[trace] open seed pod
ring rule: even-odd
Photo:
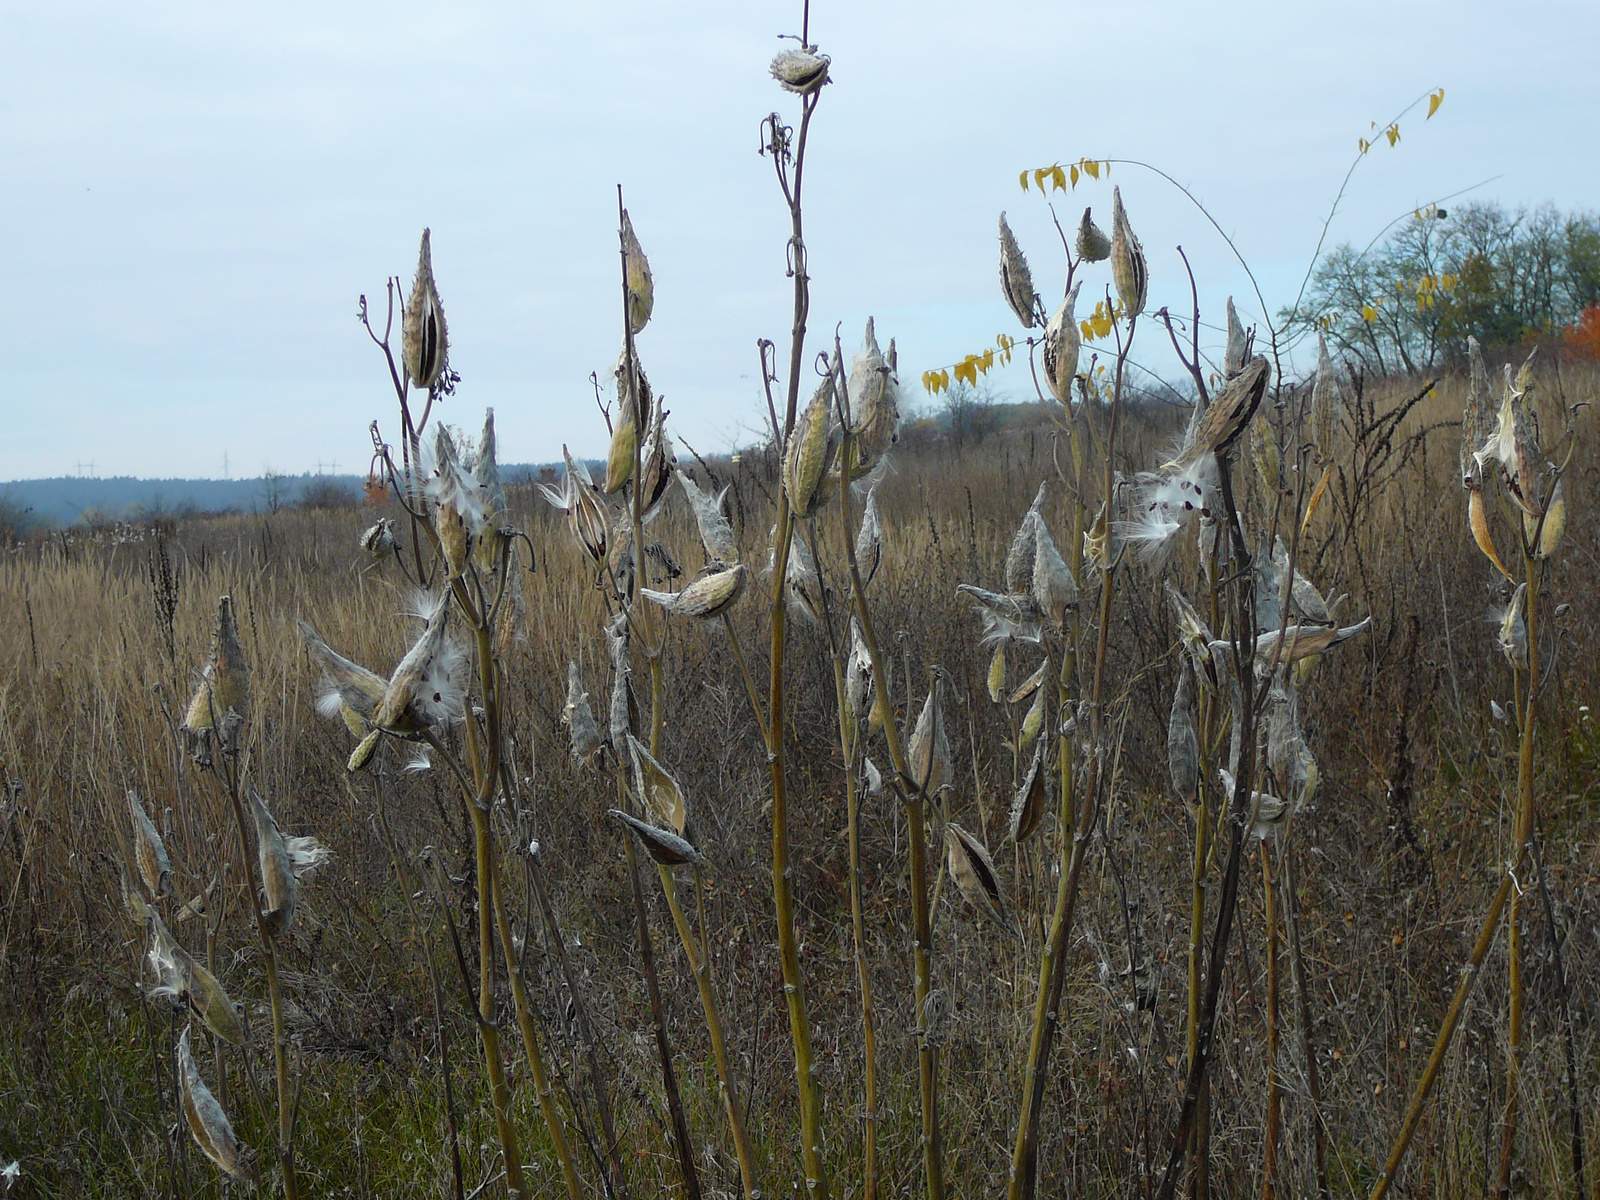
[[[331,857],[331,852],[314,838],[282,835],[274,818],[256,789],[250,785],[248,794],[257,836],[259,865],[266,897],[262,915],[270,936],[279,937],[288,932],[292,924],[298,897],[299,880]]]
[[[770,65],[770,74],[787,91],[802,95],[808,95],[817,91],[829,81],[830,56],[817,53],[810,47],[784,50],[774,57]]]
[[[1007,663],[1004,640],[1000,640],[996,645],[987,674],[987,689],[992,702],[999,703],[1004,699],[1007,671]]]
[[[737,544],[731,525],[723,510],[723,502],[727,494],[726,489],[716,497],[702,491],[691,477],[680,469],[676,474],[686,498],[695,517],[698,530],[708,561],[718,561],[731,565],[739,560]]]
[[[653,310],[653,281],[649,264],[636,235],[628,211],[622,212],[622,239],[627,291],[627,307],[630,331],[637,335],[648,322]]]
[[[1126,317],[1131,320],[1143,311],[1148,294],[1148,268],[1143,250],[1129,223],[1121,200],[1119,187],[1114,187],[1110,255],[1113,280]]]
[[[1038,298],[1033,288],[1029,267],[1002,211],[999,218],[1000,262],[1000,278],[1005,299],[1024,328],[1032,328],[1039,323]]]
[[[1498,647],[1509,664],[1517,670],[1529,669],[1529,643],[1523,610],[1527,587],[1526,583],[1521,583],[1517,587],[1502,615],[1497,638]]]
[[[1230,295],[1226,302],[1227,333],[1224,356],[1224,378],[1231,378],[1244,368],[1247,360],[1249,340],[1238,317],[1233,299]]]
[[[232,1001],[219,981],[178,943],[156,913],[146,910],[152,940],[147,959],[158,981],[149,994],[192,1009],[213,1033],[232,1044],[243,1045],[247,1038],[246,1029]]]
[[[1040,827],[1046,810],[1048,797],[1046,755],[1048,739],[1036,739],[1034,753],[1027,773],[1013,799],[1010,816],[1010,836],[1015,843],[1020,844],[1028,840]]]
[[[1033,702],[1024,717],[1019,732],[1017,751],[1019,755],[1024,754],[1043,730],[1046,707],[1046,697],[1050,689],[1040,685],[1033,693]]]
[[[391,675],[383,697],[374,711],[372,723],[376,729],[402,735],[412,735],[434,725],[461,718],[464,693],[460,672],[465,660],[462,648],[448,637],[451,592],[443,591],[425,615],[425,629]]]
[[[1008,548],[1004,570],[1006,591],[1012,594],[1029,591],[1032,582],[1036,549],[1036,533],[1035,522],[1041,519],[1042,507],[1045,500],[1047,483],[1041,482],[1034,499],[1019,525]]]
[[[434,278],[431,260],[431,231],[425,228],[422,234],[417,268],[409,301],[405,308],[402,324],[402,356],[407,374],[413,386],[425,391],[431,390],[448,370],[448,335],[444,313]]]
[[[1312,442],[1321,462],[1332,462],[1342,418],[1343,398],[1340,383],[1327,347],[1325,335],[1319,330],[1318,339],[1318,365],[1313,387],[1311,407]],[[1469,453],[1464,455],[1464,460],[1471,460]]]
[[[630,830],[653,860],[662,866],[704,865],[706,861],[701,853],[685,839],[669,831],[644,822],[619,809],[609,809],[609,814]]]
[[[863,588],[870,587],[882,563],[882,549],[883,535],[875,485],[868,493],[855,543],[854,550],[857,566]]]
[[[629,735],[628,744],[633,766],[636,793],[641,804],[660,824],[681,838],[687,825],[687,811],[682,789],[674,778],[637,738]]]
[[[1017,939],[1019,932],[1007,909],[997,873],[992,858],[979,840],[957,823],[951,822],[945,826],[948,871],[966,899],[985,916],[1010,937]]]
[[[1019,594],[1004,594],[992,592],[967,584],[958,584],[957,592],[971,599],[983,621],[984,632],[979,644],[994,642],[1002,644],[1013,639],[1037,643],[1042,639],[1042,623],[1044,615],[1033,595],[1026,592]]]
[[[1089,262],[1100,262],[1109,257],[1111,250],[1111,242],[1105,233],[1096,226],[1092,219],[1092,209],[1086,206],[1077,231],[1075,241],[1075,251],[1081,260]]]
[[[1035,697],[1042,687],[1050,671],[1050,661],[1047,657],[1037,669],[1020,684],[1006,697],[1007,703],[1014,704],[1021,703]]]
[[[1198,787],[1200,750],[1191,708],[1190,673],[1186,659],[1179,659],[1178,677],[1169,716],[1167,746],[1169,772],[1175,794],[1188,805],[1195,802]]]
[[[229,1176],[244,1180],[250,1173],[246,1150],[238,1140],[222,1107],[200,1076],[190,1048],[190,1030],[186,1027],[178,1042],[177,1058],[181,1097],[185,1118],[194,1139],[204,1154]]]
[[[583,687],[580,671],[575,661],[569,661],[568,688],[562,719],[568,726],[571,734],[571,752],[573,757],[580,761],[592,762],[604,744],[586,692]]]
[[[783,483],[796,519],[808,518],[828,501],[830,490],[821,486],[838,446],[832,416],[833,390],[837,373],[835,368],[822,382],[791,432],[785,453]]]
[[[1257,355],[1214,396],[1197,426],[1193,440],[1170,466],[1185,467],[1207,454],[1222,454],[1227,452],[1247,430],[1265,394],[1271,375],[1270,362],[1263,356]]]
[[[375,556],[381,557],[391,551],[395,546],[394,523],[391,518],[383,517],[363,532],[358,541],[360,548]]]
[[[134,826],[134,855],[139,872],[152,898],[172,894],[172,867],[162,839],[136,792],[129,790],[127,795]]]
[[[209,657],[184,719],[183,728],[192,734],[211,731],[215,722],[230,710],[242,717],[247,714],[249,694],[249,673],[238,637],[230,595],[219,598],[217,623],[213,635]]]
[[[907,782],[914,792],[932,796],[952,780],[951,753],[944,720],[942,696],[944,678],[942,670],[935,669],[934,679],[926,700],[906,746],[907,764],[911,777]]]
[[[308,623],[299,620],[297,627],[321,675],[316,705],[319,712],[326,717],[340,716],[353,735],[361,739],[368,734],[374,714],[387,689],[387,681],[375,673],[339,655],[328,646]]]
[[[1075,315],[1075,303],[1082,284],[1081,279],[1068,291],[1060,307],[1050,320],[1045,331],[1042,360],[1047,384],[1055,399],[1065,405],[1070,405],[1072,381],[1076,374],[1081,350],[1081,331]]]
[[[729,568],[711,571],[677,593],[664,592],[640,588],[640,594],[660,606],[671,615],[695,618],[704,620],[719,616],[739,598],[746,580],[747,568],[740,562]]]
[[[1032,584],[1033,597],[1040,610],[1050,619],[1058,631],[1064,630],[1066,613],[1077,609],[1079,601],[1078,591],[1070,571],[1058,550],[1041,516],[1035,518],[1035,547]]]

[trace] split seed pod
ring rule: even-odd
[[[1190,673],[1186,660],[1180,658],[1178,677],[1168,723],[1168,761],[1170,777],[1176,794],[1187,804],[1194,804],[1198,786],[1200,748],[1191,710],[1190,695]]]
[[[1511,574],[1498,555],[1488,523],[1481,487],[1470,487],[1469,492],[1469,524],[1475,541],[1479,548],[1507,581],[1512,579]]]
[[[1127,318],[1131,320],[1143,311],[1147,297],[1148,285],[1148,270],[1144,252],[1128,221],[1121,200],[1119,187],[1114,187],[1110,254],[1113,279]]]
[[[691,844],[683,838],[642,821],[619,809],[609,809],[608,814],[620,822],[635,835],[645,850],[656,863],[669,867],[705,864],[704,856]]]
[[[278,937],[288,932],[293,922],[300,879],[323,864],[331,855],[331,851],[314,838],[297,836],[285,837],[254,786],[249,788],[249,798],[257,835],[258,857],[267,904],[262,914],[270,936]]]
[[[1233,298],[1229,296],[1226,303],[1227,334],[1224,357],[1224,378],[1231,378],[1245,367],[1249,342],[1237,314]]]
[[[694,515],[702,544],[708,560],[732,564],[738,561],[737,543],[730,523],[723,511],[723,501],[727,494],[726,489],[716,498],[702,491],[690,476],[679,469],[676,474],[686,498]]]
[[[850,456],[850,478],[854,480],[870,470],[887,452],[896,439],[899,420],[899,390],[894,371],[887,363],[878,346],[873,319],[868,317],[862,346],[852,359],[847,385],[850,418],[853,428]]]
[[[423,229],[418,264],[409,301],[405,309],[402,325],[402,354],[407,373],[413,385],[422,390],[431,390],[448,369],[448,335],[444,313],[434,278],[431,260],[431,234],[429,229]]]
[[[302,638],[319,669],[321,677],[317,702],[318,712],[327,717],[340,716],[353,735],[360,739],[368,734],[374,714],[387,689],[387,681],[373,672],[339,655],[326,644],[309,624],[300,620],[297,625]]]
[[[1016,593],[1029,591],[1033,577],[1036,548],[1035,521],[1041,519],[1042,509],[1046,494],[1046,483],[1041,482],[1034,499],[1013,537],[1006,556],[1004,573],[1007,592]]]
[[[622,240],[627,292],[627,308],[630,331],[637,335],[648,322],[653,310],[653,281],[649,264],[636,235],[628,211],[622,212]]]
[[[1042,518],[1035,517],[1035,548],[1032,583],[1032,594],[1041,611],[1050,618],[1059,632],[1064,629],[1066,612],[1077,609],[1079,601],[1077,587]]]
[[[855,558],[863,589],[870,586],[882,562],[882,528],[875,486],[868,493],[854,547]]]
[[[347,765],[350,771],[363,769],[371,759],[381,732],[411,737],[436,724],[458,719],[462,714],[463,691],[460,673],[464,657],[461,648],[447,637],[451,592],[445,591],[425,616],[426,628],[395,669],[371,718],[372,730],[355,749]]]
[[[1529,666],[1529,643],[1526,624],[1523,614],[1523,605],[1526,592],[1526,583],[1518,585],[1502,616],[1497,639],[1498,646],[1510,665],[1517,670],[1527,670]]]
[[[569,728],[571,736],[571,753],[575,759],[592,763],[604,744],[583,685],[577,662],[569,660],[568,689],[562,719]]]
[[[642,366],[634,358],[633,371],[637,373],[639,402],[636,403],[626,350],[625,349],[614,372],[618,402],[618,418],[609,447],[603,492],[608,495],[616,494],[632,477],[638,436],[638,413],[649,414],[651,397],[650,387]]]
[[[172,894],[172,871],[170,861],[162,839],[136,792],[130,790],[127,794],[134,825],[134,851],[137,867],[148,891],[154,898]]]
[[[783,484],[796,519],[807,519],[827,501],[829,490],[820,486],[838,446],[833,435],[832,404],[834,382],[837,372],[830,370],[791,432],[785,455]]]
[[[1024,717],[1019,732],[1018,755],[1025,753],[1044,728],[1046,699],[1049,689],[1042,686],[1043,680],[1041,675],[1040,685],[1033,691],[1033,702]]]
[[[1321,653],[1367,630],[1372,623],[1369,617],[1354,625],[1342,628],[1296,624],[1289,625],[1282,635],[1283,651],[1276,659],[1279,665],[1287,665]],[[1280,640],[1279,631],[1273,630],[1257,636],[1255,665],[1258,671],[1265,671],[1272,662]],[[1212,641],[1212,651],[1227,651],[1232,644],[1226,641]]]
[[[152,941],[146,957],[158,981],[151,991],[152,997],[164,998],[178,1005],[186,1005],[199,1015],[209,1030],[232,1044],[243,1045],[246,1041],[246,1030],[232,1001],[219,981],[178,943],[159,916],[147,907],[146,914]]]
[[[1005,299],[1024,328],[1032,328],[1039,323],[1038,300],[1031,281],[1031,272],[1002,211],[999,218],[1000,260],[1000,278]]]
[[[1076,374],[1081,350],[1081,331],[1074,314],[1076,300],[1082,285],[1081,280],[1074,284],[1047,326],[1043,346],[1043,364],[1046,381],[1055,400],[1070,406],[1072,381]]]
[[[1493,432],[1494,418],[1491,412],[1491,384],[1478,340],[1470,335],[1467,342],[1469,363],[1469,385],[1462,418],[1462,436],[1460,446],[1460,465],[1463,487],[1470,491],[1479,490],[1482,482],[1482,465],[1477,456]]]
[[[673,777],[637,738],[629,735],[628,744],[632,759],[636,792],[642,805],[659,822],[681,838],[687,825],[686,803],[681,788]]]
[[[360,548],[375,556],[383,556],[393,549],[396,543],[394,535],[394,521],[390,518],[384,516],[362,533],[358,543]]]
[[[949,873],[967,900],[1010,937],[1016,938],[1020,935],[1007,909],[997,873],[992,858],[979,840],[954,821],[944,827]]]
[[[1542,522],[1523,514],[1525,535],[1531,543],[1537,536],[1537,543],[1534,547],[1534,557],[1544,559],[1552,557],[1559,546],[1564,533],[1567,517],[1567,506],[1563,482],[1558,480],[1548,501]]]
[[[968,584],[960,584],[956,591],[971,598],[983,621],[984,632],[979,645],[991,642],[1004,643],[1011,640],[1037,642],[1041,640],[1043,613],[1032,594],[1027,593],[1011,594],[994,593]]]
[[[859,719],[863,714],[867,700],[874,690],[874,684],[870,652],[857,619],[853,615],[850,622],[852,649],[846,668],[846,705],[851,717]]]
[[[1249,426],[1264,396],[1271,373],[1270,364],[1264,356],[1256,355],[1212,400],[1200,421],[1191,444],[1184,449],[1172,466],[1186,467],[1206,454],[1222,454],[1230,449]]]
[[[1047,657],[1037,669],[1014,690],[1007,697],[1007,702],[1011,704],[1021,703],[1035,696],[1044,684],[1050,669],[1050,661]]]
[[[249,1168],[245,1150],[239,1142],[223,1109],[201,1077],[193,1058],[190,1046],[190,1030],[186,1028],[178,1041],[177,1058],[183,1110],[192,1135],[203,1153],[229,1176],[241,1179],[249,1177]]]
[[[1104,260],[1111,254],[1111,240],[1092,221],[1091,208],[1086,207],[1079,225],[1075,241],[1075,250],[1080,259],[1089,262],[1099,262]]]
[[[1007,664],[1004,641],[1002,639],[996,646],[987,676],[987,687],[992,702],[999,703],[1003,700],[1006,682]]]
[[[238,638],[230,596],[224,596],[219,599],[218,618],[207,663],[203,669],[201,681],[188,708],[182,727],[193,733],[211,730],[215,719],[231,709],[242,718],[248,709],[249,674]]]
[[[919,795],[934,795],[950,782],[952,774],[951,753],[944,720],[942,697],[944,675],[941,669],[935,668],[932,686],[907,744],[907,765],[911,774],[910,785]]]
[[[819,54],[810,48],[786,50],[775,56],[770,65],[770,73],[786,91],[802,95],[808,95],[817,91],[828,82],[831,59],[826,55]]]
[[[676,593],[664,592],[640,588],[640,594],[660,606],[669,614],[700,619],[710,619],[720,615],[738,599],[745,583],[747,568],[741,563],[729,568],[711,572]]]
[[[1038,739],[1028,771],[1014,797],[1010,815],[1010,834],[1013,842],[1020,844],[1028,840],[1039,828],[1046,810],[1048,771],[1044,762],[1048,739]]]

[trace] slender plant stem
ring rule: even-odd
[[[1307,976],[1302,948],[1298,911],[1299,901],[1294,843],[1291,836],[1287,841],[1285,859],[1285,880],[1286,916],[1290,941],[1291,974],[1296,993],[1297,1019],[1300,1028],[1305,1066],[1314,1156],[1314,1168],[1319,1200],[1331,1200],[1327,1171],[1327,1140],[1322,1108],[1320,1080],[1314,1044]]]
[[[1279,944],[1276,907],[1269,849],[1264,839],[1259,843],[1267,940],[1267,1031],[1266,1048],[1268,1072],[1267,1110],[1262,1175],[1262,1200],[1274,1200],[1277,1195],[1277,1163],[1281,1125],[1282,1085],[1279,1066]]]

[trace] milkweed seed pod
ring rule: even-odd
[[[1039,301],[1032,284],[1029,267],[1002,211],[999,218],[1000,262],[1000,278],[1005,299],[1024,328],[1032,328],[1039,324]]]
[[[1127,318],[1131,320],[1143,311],[1147,297],[1148,285],[1148,270],[1144,252],[1128,221],[1121,200],[1119,187],[1114,187],[1110,255],[1113,280]]]
[[[642,367],[634,361],[642,403],[635,404],[633,384],[626,349],[614,372],[618,402],[618,419],[613,431],[608,451],[605,479],[602,490],[607,495],[614,495],[632,478],[638,435],[637,412],[649,413],[650,389]]]
[[[1244,368],[1247,360],[1249,341],[1238,317],[1233,298],[1229,296],[1226,302],[1226,314],[1227,328],[1223,368],[1224,378],[1231,378]]]
[[[677,459],[665,427],[666,411],[659,397],[654,401],[654,411],[641,454],[641,513],[643,522],[650,522],[657,514],[675,471]]]
[[[1038,642],[1042,639],[1042,622],[1044,614],[1031,594],[1023,593],[1014,595],[991,592],[969,584],[959,584],[957,591],[971,599],[983,622],[984,630],[980,645],[996,642],[1003,644],[1011,640]]]
[[[1319,354],[1311,401],[1312,441],[1319,459],[1324,462],[1332,462],[1342,418],[1343,399],[1341,386],[1327,347],[1325,336],[1319,331],[1318,338]],[[1470,452],[1464,452],[1464,459],[1470,457]]]
[[[624,597],[630,595],[633,589],[635,564],[633,524],[631,518],[631,507],[625,503],[611,506],[611,533],[609,539],[609,569],[617,594]]]
[[[629,630],[626,613],[619,612],[604,629],[613,671],[613,685],[608,707],[608,722],[610,742],[619,759],[627,753],[632,731],[636,726],[631,685],[631,666],[629,658]]]
[[[1078,228],[1075,241],[1075,251],[1081,260],[1089,262],[1102,262],[1111,254],[1111,240],[1093,223],[1091,207],[1086,207]]]
[[[232,1001],[218,980],[176,941],[158,915],[147,910],[152,941],[147,959],[158,982],[149,994],[154,998],[161,998],[192,1009],[213,1033],[232,1044],[243,1045],[246,1040],[246,1030]]]
[[[593,763],[603,745],[602,738],[582,682],[580,671],[575,661],[569,661],[567,696],[561,720],[568,726],[571,737],[571,753],[575,760]]]
[[[1286,825],[1290,810],[1287,804],[1280,798],[1267,793],[1251,791],[1249,805],[1240,810],[1235,809],[1243,818],[1250,821],[1250,835],[1260,841],[1273,837]],[[1227,770],[1219,770],[1220,777],[1231,804],[1236,791],[1236,780]]]
[[[1077,281],[1067,293],[1060,307],[1050,320],[1046,328],[1043,346],[1043,366],[1047,383],[1054,398],[1065,405],[1070,405],[1072,383],[1077,370],[1081,349],[1081,331],[1075,316],[1075,303],[1083,282]]]
[[[1173,608],[1179,629],[1180,645],[1194,668],[1196,676],[1209,691],[1213,688],[1211,670],[1213,666],[1209,647],[1214,639],[1208,627],[1189,601],[1168,579],[1163,586]]]
[[[653,310],[653,280],[649,264],[637,237],[628,212],[624,209],[622,215],[622,241],[627,293],[627,310],[630,331],[637,335],[648,322]]]
[[[490,572],[498,568],[510,523],[506,493],[499,469],[497,439],[494,421],[494,409],[486,408],[484,425],[471,466],[471,475],[478,487],[484,532],[477,543],[475,560],[480,570]]]
[[[1042,687],[1050,670],[1050,662],[1047,657],[1037,669],[1012,691],[1006,698],[1008,704],[1021,703],[1035,697]]]
[[[129,790],[127,795],[134,826],[134,854],[137,867],[148,891],[153,898],[172,894],[172,868],[163,840],[149,816],[136,792]]]
[[[992,858],[977,838],[953,821],[945,826],[948,870],[967,901],[1010,937],[1017,938],[1019,933],[1007,909],[997,873]]]
[[[1020,845],[1031,837],[1041,825],[1047,804],[1047,784],[1048,770],[1045,762],[1048,739],[1037,739],[1029,768],[1013,799],[1010,815],[1010,834],[1012,841]]]
[[[851,632],[851,652],[846,667],[846,702],[847,710],[853,718],[859,719],[864,713],[868,699],[873,694],[874,684],[870,651],[867,645],[858,622],[853,615],[850,622]]]
[[[1498,646],[1509,665],[1518,670],[1527,670],[1529,666],[1529,645],[1526,623],[1523,614],[1523,606],[1526,593],[1526,584],[1522,583],[1517,586],[1501,617],[1497,639]]]
[[[785,456],[783,484],[796,519],[808,518],[828,501],[829,490],[820,486],[837,449],[832,418],[833,387],[837,370],[832,370],[822,382],[790,434]]]
[[[1206,454],[1225,454],[1248,428],[1264,396],[1271,373],[1270,364],[1264,356],[1257,355],[1212,399],[1195,431],[1194,439],[1169,466],[1181,468],[1190,465]]]
[[[241,718],[247,714],[249,693],[249,673],[239,641],[230,596],[222,596],[219,601],[217,624],[214,631],[209,658],[203,670],[201,680],[188,708],[182,727],[193,735],[211,731],[215,721],[231,710]]]
[[[1277,574],[1263,533],[1251,564],[1251,570],[1254,581],[1256,627],[1259,632],[1276,631],[1282,623],[1281,576]]]
[[[1538,487],[1541,459],[1536,428],[1524,402],[1530,383],[1533,355],[1531,355],[1514,378],[1508,363],[1505,369],[1505,383],[1502,402],[1489,438],[1474,456],[1480,467],[1491,459],[1498,460],[1509,493],[1520,510],[1533,518],[1543,515],[1543,506]]]
[[[814,93],[830,81],[829,70],[831,60],[828,55],[818,54],[811,48],[806,48],[784,50],[774,57],[769,68],[772,76],[787,91],[804,96]]]
[[[1006,686],[1007,664],[1004,639],[996,645],[986,679],[988,693],[992,702],[997,704],[1003,701]]]
[[[1470,334],[1467,341],[1469,367],[1468,390],[1463,412],[1460,451],[1460,465],[1463,488],[1473,492],[1482,486],[1482,465],[1477,456],[1494,431],[1490,379],[1478,340]]]
[[[862,346],[852,359],[847,385],[850,421],[854,432],[851,440],[850,477],[854,480],[870,469],[885,454],[896,439],[899,419],[899,396],[897,379],[881,353],[876,339],[873,319],[868,317]]]
[[[1298,693],[1290,677],[1281,671],[1268,692],[1263,721],[1266,734],[1266,764],[1273,782],[1286,786],[1292,783],[1298,755],[1298,744],[1300,740]]]
[[[1567,516],[1567,505],[1563,483],[1558,480],[1545,507],[1545,515],[1539,520],[1523,514],[1525,536],[1533,547],[1534,557],[1544,559],[1552,557],[1558,548],[1564,533]]]
[[[821,619],[821,599],[823,587],[816,565],[806,540],[796,535],[790,542],[786,569],[784,591],[789,611],[797,617],[816,625]],[[776,545],[769,552],[767,575],[771,576],[776,564]],[[776,536],[776,528],[771,532]]]
[[[700,619],[709,619],[720,615],[738,599],[744,586],[747,570],[743,564],[737,564],[732,567],[706,574],[676,594],[640,588],[640,594],[660,606],[669,614]]]
[[[1066,613],[1078,607],[1079,599],[1075,583],[1042,518],[1035,517],[1035,548],[1032,587],[1033,597],[1040,610],[1052,621],[1058,631],[1064,630]]]
[[[331,851],[314,838],[299,836],[285,837],[257,791],[251,786],[249,797],[257,835],[258,857],[266,899],[266,908],[262,915],[269,933],[275,937],[283,936],[292,926],[301,879],[318,868],[331,857]]]
[[[668,868],[688,865],[704,865],[706,860],[702,854],[686,839],[642,821],[621,810],[611,808],[607,814],[619,821],[634,835],[653,861]]]
[[[1290,593],[1290,612],[1297,618],[1316,624],[1332,624],[1334,619],[1332,611],[1322,595],[1299,570],[1294,569]],[[1272,587],[1281,598],[1284,580],[1290,571],[1289,555],[1281,537],[1274,539],[1271,557],[1272,573]]]
[[[1258,672],[1264,672],[1276,661],[1277,665],[1287,665],[1321,653],[1366,631],[1372,625],[1369,617],[1354,625],[1341,628],[1295,624],[1290,624],[1281,636],[1277,629],[1257,636],[1255,666]],[[1211,646],[1213,652],[1227,653],[1232,643],[1225,641],[1212,641]],[[1283,645],[1282,654],[1277,653],[1280,641]]]
[[[183,1110],[191,1133],[202,1152],[225,1173],[234,1178],[243,1179],[248,1177],[250,1172],[245,1150],[239,1142],[223,1109],[202,1079],[193,1058],[190,1046],[190,1030],[186,1027],[177,1046],[177,1061]]]
[[[883,788],[882,774],[876,766],[870,759],[863,757],[861,775],[868,794],[872,796],[881,795]]]
[[[907,767],[911,776],[908,782],[915,792],[925,795],[934,795],[950,782],[952,775],[951,754],[943,713],[943,672],[936,668],[926,701],[906,745]]]
[[[1018,737],[1018,755],[1025,754],[1044,728],[1046,709],[1046,700],[1050,689],[1043,686],[1043,678],[1040,684],[1032,694],[1032,703],[1021,724]]]
[[[1169,771],[1175,794],[1187,804],[1194,804],[1198,788],[1200,747],[1194,724],[1191,703],[1190,672],[1185,659],[1180,659],[1177,682],[1169,716],[1167,736],[1167,751]]]
[[[855,559],[863,588],[870,587],[882,563],[882,529],[875,486],[868,493],[854,547]]]
[[[1042,481],[1035,497],[1012,539],[1006,555],[1004,574],[1007,591],[1012,594],[1029,590],[1033,576],[1036,542],[1035,521],[1041,519],[1047,484]]]
[[[372,724],[378,729],[401,735],[413,735],[428,727],[453,721],[461,718],[464,692],[461,673],[465,658],[461,647],[449,637],[450,594],[447,590],[435,600],[425,615],[426,627],[391,675],[383,697],[374,712]]]
[[[1481,486],[1469,488],[1469,524],[1476,543],[1482,552],[1508,582],[1512,579],[1511,573],[1503,563],[1497,551],[1488,522]]]
[[[361,549],[375,556],[382,556],[390,552],[395,547],[394,523],[391,518],[383,517],[363,532],[358,543]]]
[[[409,301],[405,308],[402,325],[402,356],[411,384],[422,390],[432,390],[448,369],[448,337],[445,317],[434,278],[431,260],[431,231],[424,228],[421,240],[418,264]]]
[[[433,525],[451,578],[457,577],[464,571],[473,547],[482,536],[486,523],[484,498],[477,478],[463,463],[453,437],[444,425],[437,427],[432,445],[426,492],[431,504]]]
[[[316,705],[318,712],[325,717],[340,717],[353,735],[361,739],[369,733],[373,716],[387,689],[387,681],[373,672],[339,655],[326,644],[309,624],[299,620],[297,628],[319,670],[320,679]]]
[[[637,738],[629,735],[628,746],[632,762],[635,788],[640,804],[655,820],[678,836],[683,836],[687,823],[686,803],[680,786],[674,778]]]
[[[727,488],[714,498],[702,491],[689,475],[680,470],[676,474],[686,498],[694,515],[702,544],[709,562],[736,563],[739,557],[736,540],[731,525],[723,511],[723,503],[727,493]]]

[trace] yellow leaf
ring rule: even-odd
[[[1386,129],[1385,134],[1392,148],[1400,139],[1399,125],[1396,124]]]
[[[1019,183],[1023,191],[1028,191],[1028,172],[1025,168],[1019,175]]]
[[[1366,154],[1370,148],[1370,142],[1363,138],[1358,139],[1359,152],[1362,156]]]
[[[1090,340],[1094,337],[1092,326],[1088,320],[1084,320],[1080,322],[1080,329],[1081,335],[1084,340]]]
[[[1099,163],[1092,160],[1086,160],[1084,163],[1084,168],[1091,178],[1098,180],[1099,176]]]
[[[1062,167],[1058,165],[1052,168],[1052,188],[1055,190],[1067,190],[1066,174]]]
[[[1071,186],[1075,189],[1080,177],[1079,167],[1075,164],[1070,167],[1070,172]]]
[[[1375,322],[1379,314],[1377,309],[1370,305],[1364,305],[1361,310],[1361,314],[1364,321],[1370,323]]]
[[[1444,96],[1444,90],[1442,87],[1430,95],[1427,115],[1426,119],[1430,119],[1438,110],[1442,103]]]
[[[979,361],[981,369],[986,372],[993,366],[995,357],[993,349],[986,349],[981,357]]]
[[[1050,168],[1039,168],[1034,170],[1033,175],[1033,182],[1042,192],[1044,189],[1043,183],[1045,178],[1049,176],[1050,172]]]

